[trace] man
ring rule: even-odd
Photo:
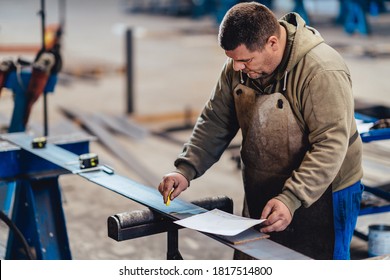
[[[298,14],[290,13],[278,21],[269,9],[257,2],[237,4],[228,11],[219,28],[219,43],[228,57],[212,95],[202,112],[194,128],[191,138],[175,162],[176,170],[164,176],[158,188],[166,203],[169,194],[172,200],[189,187],[189,181],[200,176],[217,161],[240,128],[242,133],[241,153],[245,194],[243,215],[252,218],[267,218],[260,231],[270,234],[271,239],[315,259],[350,259],[349,248],[359,209],[363,188],[360,182],[363,173],[361,164],[362,144],[355,123],[350,73],[341,56],[325,42],[315,29],[308,27]]]

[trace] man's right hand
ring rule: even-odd
[[[188,188],[189,184],[188,180],[181,174],[176,172],[172,172],[165,175],[160,183],[158,187],[159,192],[162,194],[165,205],[166,204],[168,200],[168,196],[170,193],[170,200],[172,200],[178,196],[180,195],[180,193]],[[172,189],[174,191],[171,193]]]

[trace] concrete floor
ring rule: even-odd
[[[71,108],[79,112],[115,116],[126,115],[126,78],[123,71],[125,63],[125,31],[130,27],[134,34],[134,111],[128,118],[150,132],[183,125],[186,110],[190,110],[195,117],[209,96],[225,58],[223,51],[218,47],[216,39],[217,30],[213,18],[206,17],[196,20],[186,17],[126,13],[123,9],[124,1],[82,1],[66,1],[66,21],[63,48],[64,67],[53,95],[49,96],[50,135],[59,135],[82,130],[79,126],[70,123],[60,112],[59,107]],[[144,208],[138,204],[73,175],[62,175],[59,180],[63,191],[64,207],[71,250],[73,259],[109,260],[114,259],[166,259],[166,235],[162,234],[121,242],[117,242],[107,237],[106,219],[113,214]],[[342,28],[331,23],[334,13],[323,14],[314,9],[312,23],[329,43],[340,50],[351,70],[355,97],[377,104],[389,105],[390,84],[388,80],[390,57],[389,31],[390,16],[369,17],[374,32],[369,36],[347,35]],[[170,142],[150,134],[140,140],[131,139],[122,135],[115,135],[115,139],[130,156],[151,175],[151,185],[157,186],[162,175],[173,169],[173,161],[191,132],[188,130],[173,134],[180,144]],[[2,0],[0,6],[0,46],[40,45],[40,20],[36,14],[39,9],[40,1],[21,1]],[[231,158],[231,152],[226,152],[218,163],[213,166],[204,176],[194,181],[189,190],[182,194],[181,199],[191,200],[218,195],[226,195],[234,199],[234,214],[240,214],[243,196],[240,172]],[[180,251],[185,259],[232,259],[232,250],[196,232],[185,229],[180,232]],[[93,141],[90,150],[97,153],[102,161],[115,168],[116,172],[143,183],[140,175],[117,158],[98,141]],[[367,234],[369,224],[376,223],[390,224],[390,217],[387,213],[360,217],[358,223],[358,229]],[[12,93],[4,89],[0,99],[0,115],[6,125],[13,111]],[[42,133],[42,102],[37,102],[33,110],[29,128],[38,134]],[[352,245],[353,259],[367,258],[367,243],[355,238]],[[47,24],[58,22],[58,8],[55,1],[47,1]],[[23,52],[0,52],[0,58],[13,57],[33,58],[35,53]],[[388,171],[384,169],[377,178],[381,182],[390,180]],[[280,15],[287,11],[283,3],[288,1],[279,1],[278,8],[275,12]],[[368,50],[377,56],[366,56]]]

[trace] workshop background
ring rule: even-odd
[[[228,5],[236,1],[218,1],[216,6],[210,1],[67,0],[47,0],[46,5],[46,26],[62,23],[61,55],[63,63],[54,92],[47,95],[48,135],[90,134],[95,136],[90,145],[90,151],[98,154],[101,161],[114,168],[116,172],[144,184],[157,187],[162,176],[173,169],[173,162],[190,134],[192,125],[210,94],[226,57],[217,42],[218,24]],[[141,205],[89,182],[75,175],[60,176],[66,224],[72,258],[80,260],[151,259],[166,259],[166,234],[160,234],[119,242],[107,237],[107,218],[113,214],[145,208]],[[358,104],[389,106],[390,82],[388,77],[390,62],[390,3],[382,0],[385,10],[373,4],[365,13],[366,25],[345,26],[336,22],[339,15],[339,0],[315,1],[304,1],[309,23],[318,29],[327,42],[338,50],[345,59],[352,73],[354,94]],[[41,46],[41,0],[0,0],[0,60],[10,58],[32,61]],[[243,189],[237,159],[238,149],[231,149],[202,177],[192,182],[190,188],[180,196],[188,201],[225,194],[234,200],[234,214],[240,215],[243,198]],[[179,235],[179,249],[184,259],[232,259],[233,250],[193,230],[181,229]],[[390,145],[388,139],[365,144],[365,183],[372,186],[390,183]],[[115,119],[129,133],[103,133],[99,136],[87,129],[87,125],[75,115],[88,119]],[[7,131],[14,108],[13,91],[3,88],[0,97],[0,125],[3,133]],[[44,128],[44,105],[41,97],[33,107],[26,131],[42,136]],[[386,212],[359,216],[357,229],[366,235],[370,224],[390,224],[390,214]],[[292,0],[274,0],[271,7],[278,16],[296,9],[296,2]],[[366,241],[354,237],[352,245],[352,259],[368,258]],[[0,258],[5,258],[7,227],[0,221]],[[366,193],[365,198],[373,203],[379,202]],[[238,135],[233,144],[241,142]],[[132,68],[131,74],[125,70]]]

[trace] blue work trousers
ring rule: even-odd
[[[364,187],[361,183],[361,181],[359,181],[354,184],[342,190],[333,193],[334,228],[335,230],[335,241],[333,259],[338,260],[350,260],[350,245],[360,209],[360,204]]]

